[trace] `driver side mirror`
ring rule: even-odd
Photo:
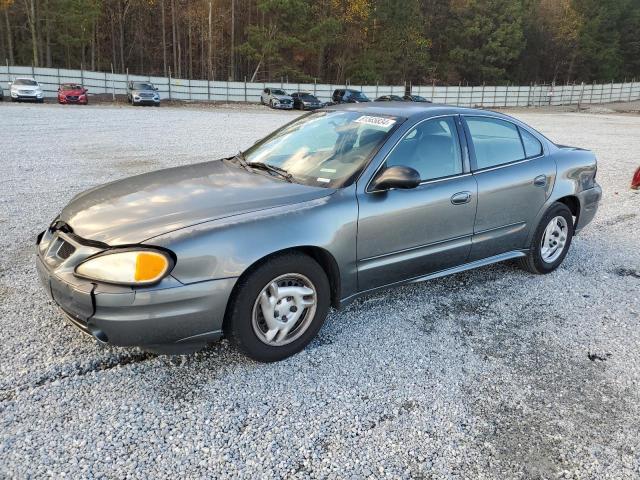
[[[371,183],[371,189],[375,191],[395,189],[413,189],[420,185],[421,181],[420,175],[415,169],[406,166],[396,165],[385,169],[378,174]]]

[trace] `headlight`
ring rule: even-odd
[[[156,283],[166,276],[173,266],[173,261],[168,255],[158,250],[140,249],[108,252],[91,258],[77,266],[75,270],[76,275],[89,279],[110,283],[129,285],[148,285]]]

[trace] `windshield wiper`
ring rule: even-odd
[[[237,154],[232,157],[226,158],[226,160],[230,161],[234,161],[240,165],[242,167],[248,171],[252,171],[251,170],[242,151],[239,151]]]
[[[290,183],[293,182],[293,175],[285,169],[262,162],[252,162],[247,164],[250,168],[261,169],[269,172],[274,173],[283,178]]]

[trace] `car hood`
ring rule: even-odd
[[[64,95],[83,95],[84,93],[84,91],[80,89],[75,89],[77,90],[65,90],[60,92]]]
[[[157,94],[158,92],[154,90],[132,90],[132,93],[135,94],[144,93],[148,93]]]
[[[165,233],[196,224],[244,213],[312,200],[331,194],[336,190],[290,183],[268,174],[253,173],[224,161],[217,160],[198,164],[161,170],[124,179],[91,189],[76,196],[62,211],[60,219],[69,225],[74,233],[85,239],[102,242],[113,246],[136,244]]]
[[[292,97],[288,95],[275,95],[275,94],[271,96],[279,100],[292,100]]]

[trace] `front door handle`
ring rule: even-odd
[[[547,183],[547,179],[546,175],[540,175],[536,177],[535,178],[533,182],[535,186],[545,187]]]
[[[465,204],[470,202],[471,198],[471,192],[465,191],[461,192],[459,192],[455,194],[451,197],[451,203],[455,205]]]

